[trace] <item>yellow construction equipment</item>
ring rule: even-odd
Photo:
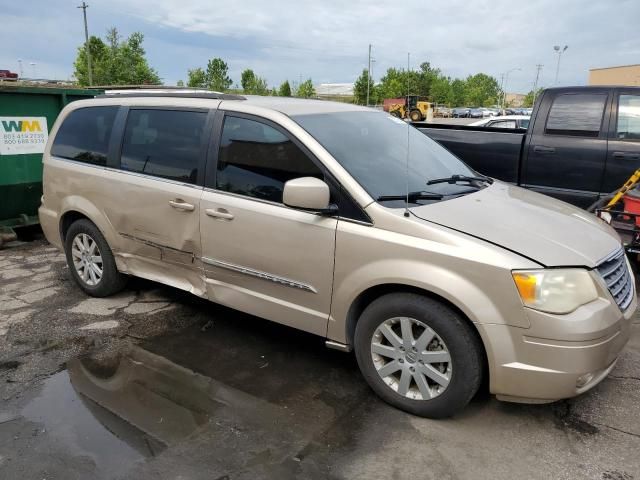
[[[625,194],[636,186],[640,180],[640,168],[633,173],[625,183],[617,192],[611,199],[604,208],[608,209],[616,205]]]
[[[419,100],[419,96],[410,96],[400,99],[395,103],[387,104],[388,108],[388,112],[392,115],[403,119],[408,118],[414,122],[426,120],[431,109],[431,115],[433,114],[432,105],[430,102]]]

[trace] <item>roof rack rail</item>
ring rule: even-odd
[[[246,100],[246,97],[239,95],[221,93],[211,92],[145,92],[134,93],[136,92],[134,91],[130,93],[120,93],[122,92],[107,93],[100,95],[98,95],[94,98],[123,98],[156,97],[166,97],[189,98],[220,99],[218,100]]]

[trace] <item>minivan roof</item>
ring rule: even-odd
[[[232,101],[237,101],[258,107],[274,110],[289,115],[298,115],[328,113],[347,111],[371,111],[372,109],[352,104],[322,100],[305,99],[288,97],[266,96],[259,96],[251,95],[243,96],[209,91],[205,92],[183,91],[159,91],[149,92],[123,91],[115,93],[96,96],[96,100],[112,100],[120,98],[153,98],[158,99],[170,97],[174,106],[177,98],[184,98],[192,106],[194,99]]]

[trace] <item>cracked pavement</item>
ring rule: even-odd
[[[463,413],[451,419],[434,421],[411,416],[380,402],[362,381],[353,356],[325,349],[322,339],[209,303],[168,287],[134,278],[122,293],[104,300],[87,297],[72,282],[62,254],[39,240],[0,251],[0,478],[95,479],[127,478],[146,479],[212,479],[303,478],[536,479],[575,479],[640,480],[640,319],[635,316],[630,342],[610,376],[590,392],[571,400],[548,405],[523,405],[502,403],[481,392]]]

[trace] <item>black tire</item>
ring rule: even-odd
[[[390,112],[391,115],[397,118],[401,118],[400,112],[397,110],[393,110],[395,111]]]
[[[444,304],[428,297],[411,293],[396,293],[386,295],[375,300],[366,308],[360,317],[356,326],[354,342],[356,357],[361,371],[366,381],[378,396],[388,403],[402,410],[422,417],[435,418],[449,417],[463,409],[477,392],[481,384],[484,364],[483,347],[477,335],[467,321],[458,313]],[[451,358],[451,377],[448,384],[442,393],[430,399],[411,399],[398,393],[383,381],[374,364],[371,349],[372,338],[378,327],[385,321],[395,317],[407,317],[415,319],[433,329],[446,345]]]
[[[414,110],[410,112],[410,117],[411,121],[416,122],[423,120],[422,115],[419,110]]]
[[[112,252],[100,230],[90,221],[86,219],[82,219],[74,222],[69,228],[65,237],[65,253],[69,270],[74,280],[83,291],[92,296],[97,297],[104,297],[112,295],[123,289],[127,281],[127,277],[119,272],[118,272]],[[102,258],[102,276],[95,285],[91,285],[81,278],[74,264],[72,252],[72,245],[75,238],[81,234],[88,235],[97,244],[100,255]]]

